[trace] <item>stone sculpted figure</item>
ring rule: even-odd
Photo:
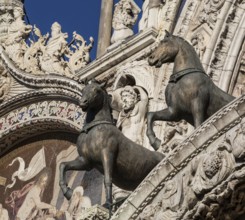
[[[240,124],[239,128],[235,131],[235,136],[233,140],[232,141],[230,140],[232,144],[232,152],[236,159],[242,161],[244,161],[245,159],[245,123],[241,124]]]
[[[191,187],[195,194],[199,195],[203,194],[221,182],[231,174],[235,166],[235,159],[232,153],[232,149],[229,143],[224,140],[219,144],[217,149],[213,152],[202,155],[192,162],[192,170],[193,178],[191,183]]]
[[[197,54],[200,58],[201,59],[202,59],[206,50],[206,46],[204,44],[204,37],[199,33],[196,34],[192,37],[191,42],[197,53]]]
[[[168,153],[170,152],[188,136],[192,130],[192,126],[188,124],[185,120],[182,120],[178,122],[168,122],[166,123],[166,127],[164,131],[164,137],[161,144],[161,150],[159,150],[163,153]]]
[[[130,139],[138,144],[142,145],[143,143],[143,132],[146,116],[148,101],[148,97],[146,93],[141,87],[135,86],[125,86],[121,92],[121,99],[123,104],[123,108],[119,115],[117,122],[117,127],[121,130],[124,135]]]
[[[68,44],[66,40],[68,37],[67,33],[62,33],[61,30],[61,26],[58,22],[54,22],[51,27],[51,34],[50,39],[49,39],[45,48],[44,53],[41,60],[41,66],[42,70],[48,73],[54,73],[69,76],[71,75],[71,72],[66,61],[64,60],[64,56],[68,56],[72,53],[69,49]]]
[[[7,38],[6,37],[8,33],[8,30],[10,25],[13,21],[13,19],[14,19],[12,14],[11,11],[4,6],[0,6],[0,24],[1,22],[0,31],[0,42],[4,42]]]
[[[73,32],[73,38],[75,43],[70,46],[75,50],[69,57],[69,65],[73,72],[74,72],[87,65],[90,61],[90,56],[89,52],[90,52],[92,48],[94,43],[94,40],[91,36],[90,39],[90,44],[87,45],[86,42],[83,37],[75,32]]]
[[[35,42],[30,40],[31,41],[31,45],[30,46],[26,51],[24,57],[24,67],[25,71],[35,74],[43,74],[43,72],[41,69],[40,63],[44,52],[46,43],[49,36],[48,32],[45,36],[42,35],[40,30],[34,24],[34,28],[33,29],[35,34],[38,38],[39,39]]]
[[[21,67],[23,66],[23,62],[24,54],[28,46],[27,45],[25,41],[29,35],[31,31],[32,27],[31,25],[26,25],[23,20],[22,18],[23,18],[24,13],[22,8],[16,7],[13,11],[14,16],[14,20],[11,24],[8,30],[8,34],[6,39],[3,44],[7,53],[11,59],[15,62]]]
[[[111,43],[113,43],[121,41],[131,36],[134,34],[132,28],[134,24],[135,24],[139,14],[140,10],[133,0],[121,0],[115,5],[115,9],[114,13],[112,27],[113,25],[114,31],[111,39]]]
[[[143,0],[144,2],[142,8],[143,11],[141,20],[139,22],[139,31],[140,31],[144,30],[150,27],[156,27],[156,26],[158,22],[158,15],[160,11],[160,6],[164,4],[165,2],[165,0]]]

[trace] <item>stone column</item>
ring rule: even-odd
[[[99,33],[98,38],[97,57],[98,57],[102,56],[106,51],[106,49],[110,46],[110,42],[112,29],[112,21],[113,11],[114,1],[112,0],[102,0],[101,3],[101,13],[100,18]]]

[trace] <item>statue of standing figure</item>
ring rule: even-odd
[[[9,57],[21,67],[23,67],[23,60],[24,54],[26,50],[28,47],[25,41],[28,37],[32,29],[32,25],[26,25],[23,20],[24,13],[22,8],[18,7],[17,7],[13,9],[14,20],[10,25],[8,30],[8,34],[6,38],[3,42],[3,45]]]
[[[68,34],[66,33],[62,33],[61,30],[61,26],[58,22],[54,22],[51,27],[51,36],[47,43],[46,47],[45,48],[44,53],[41,60],[41,69],[48,73],[53,73],[62,74],[67,76],[71,76],[71,72],[68,66],[66,61],[64,60],[64,56],[69,56],[71,52],[69,49],[68,44],[66,40],[68,38]]]
[[[143,11],[141,20],[139,22],[139,31],[142,31],[148,28],[153,27],[158,28],[158,19],[159,13],[163,4],[165,3],[165,0],[143,0],[144,2],[142,8]]]

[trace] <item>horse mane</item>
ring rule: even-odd
[[[103,106],[107,106],[109,109],[110,114],[112,122],[114,120],[112,116],[111,98],[109,94],[107,92],[104,86],[101,86],[101,85],[97,80],[93,79],[89,82],[85,84],[95,84],[99,87],[100,87],[103,92],[103,98],[104,98],[103,102]],[[86,122],[87,120],[89,121],[94,117],[94,113],[93,115],[92,112],[87,112],[86,118]],[[105,84],[106,86],[106,83]]]
[[[193,52],[198,56],[196,53],[195,49],[193,47],[190,42],[189,42],[183,38],[179,36],[173,35],[173,36],[177,39],[178,43],[182,43],[185,47],[185,45],[190,48],[187,49],[193,50],[191,51]]]

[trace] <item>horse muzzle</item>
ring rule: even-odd
[[[79,105],[82,109],[82,111],[86,111],[88,108],[88,104],[89,104],[87,100],[80,100],[79,103]]]

